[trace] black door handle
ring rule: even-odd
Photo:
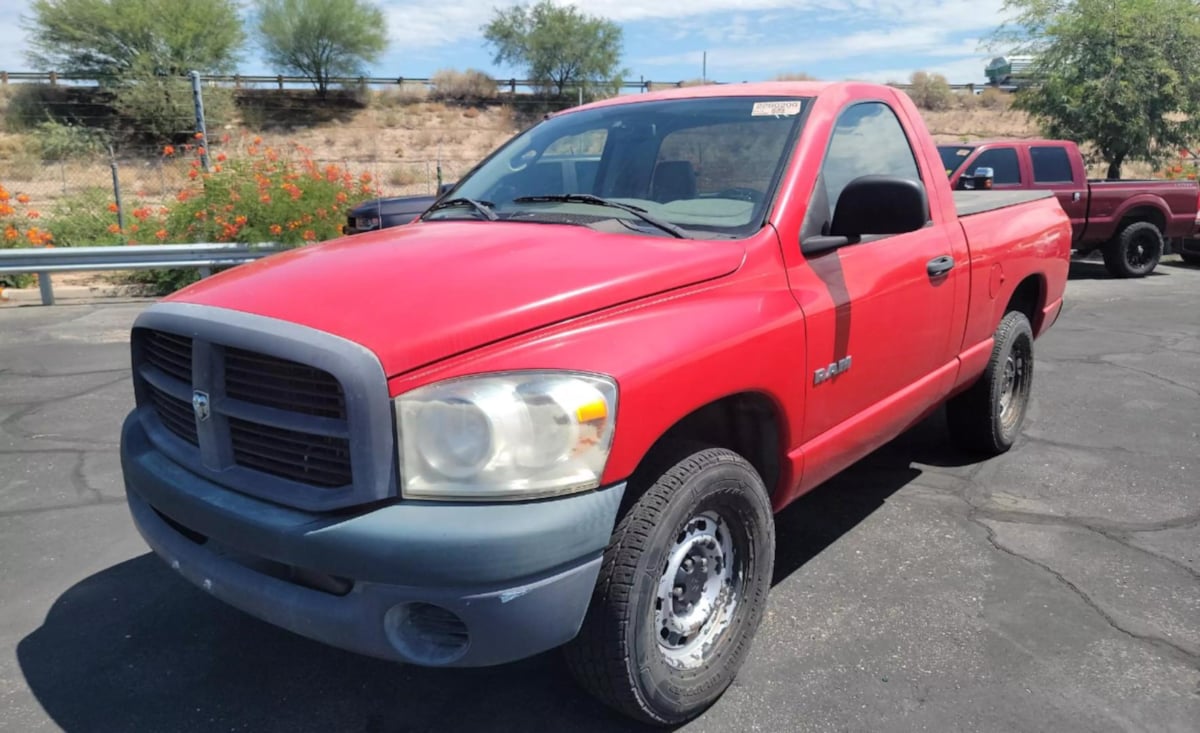
[[[941,256],[930,260],[927,264],[927,272],[930,277],[937,277],[948,273],[955,265],[955,261],[953,257],[949,256]]]

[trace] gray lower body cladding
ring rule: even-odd
[[[448,504],[396,501],[329,515],[288,508],[230,490],[187,470],[155,450],[135,414],[124,423],[121,452],[128,501],[135,524],[152,549],[188,580],[210,594],[265,621],[328,644],[372,656],[418,664],[456,666],[486,666],[524,658],[567,642],[577,633],[587,608],[624,489],[623,484],[564,498],[516,504]],[[444,631],[458,641],[455,648],[423,646],[421,641]]]

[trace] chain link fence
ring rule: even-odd
[[[377,193],[384,196],[431,194],[440,183],[456,180],[496,147],[546,114],[577,104],[578,95],[546,96],[492,92],[474,98],[462,93],[441,95],[427,81],[408,82],[376,88],[348,84],[331,89],[323,100],[311,89],[280,88],[277,82],[264,80],[256,82],[202,84],[207,138],[196,139],[200,124],[188,90],[175,89],[138,120],[104,87],[10,81],[0,85],[0,184],[29,198],[39,213],[56,213],[93,207],[108,215],[118,203],[125,215],[132,206],[166,206],[197,182],[201,148],[206,144],[207,165],[216,170],[250,151],[266,149],[325,168],[331,164],[358,174],[368,174]]]

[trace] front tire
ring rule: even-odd
[[[602,702],[639,721],[661,725],[679,724],[697,716],[719,698],[741,667],[760,622],[771,581],[774,556],[774,526],[771,505],[761,478],[745,459],[727,449],[694,447],[679,460],[670,460],[619,521],[606,552],[594,595],[579,635],[565,649],[568,665],[579,683]]]
[[[1009,450],[1018,436],[1026,415],[1032,387],[1033,369],[1033,333],[1028,318],[1022,313],[1013,311],[1004,316],[995,332],[993,352],[984,373],[973,386],[947,403],[947,419],[952,437],[960,446],[970,451],[990,455],[999,455]]]
[[[1103,248],[1103,257],[1106,268],[1115,278],[1140,278],[1150,274],[1156,267],[1164,250],[1163,234],[1153,223],[1141,221],[1132,223],[1119,232],[1117,236]]]

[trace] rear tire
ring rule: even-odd
[[[590,607],[578,636],[563,651],[575,679],[600,701],[639,721],[660,725],[680,724],[700,714],[721,696],[741,667],[760,622],[771,581],[774,556],[773,510],[760,476],[741,456],[724,449],[692,446],[665,462],[669,464],[621,518],[610,541]]]
[[[1104,264],[1109,273],[1118,278],[1140,278],[1150,274],[1156,267],[1164,250],[1163,233],[1152,223],[1144,221],[1131,223],[1119,232],[1103,249]]]
[[[969,451],[989,455],[999,455],[1010,449],[1020,431],[1027,412],[1033,377],[1033,332],[1027,317],[1021,312],[1008,312],[995,332],[993,352],[984,373],[973,386],[947,403],[947,418],[952,438],[962,447]]]

